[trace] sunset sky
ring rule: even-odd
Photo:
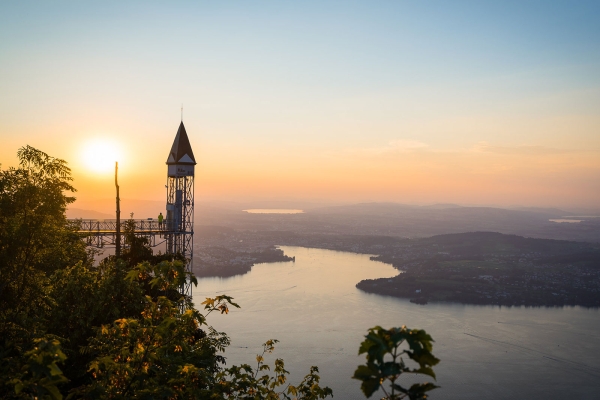
[[[4,1],[0,9],[0,159],[3,168],[16,165],[17,148],[28,144],[70,162],[81,207],[92,200],[113,197],[112,164],[119,160],[122,198],[164,200],[166,171],[165,162],[180,121],[180,107],[183,102],[183,119],[196,156],[196,200],[302,200],[339,202],[384,201],[413,204],[454,203],[474,205],[600,208],[600,1],[540,1],[449,1],[157,2]]]

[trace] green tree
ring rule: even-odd
[[[359,355],[366,353],[367,364],[358,366],[352,378],[362,381],[361,388],[366,397],[371,397],[377,390],[381,389],[385,395],[384,399],[389,400],[403,399],[407,397],[412,400],[428,398],[426,392],[439,387],[431,383],[417,383],[406,388],[397,383],[402,374],[422,374],[430,376],[435,379],[435,374],[432,367],[440,362],[431,352],[433,339],[423,330],[409,329],[404,326],[400,328],[383,329],[380,325],[370,329],[359,349]],[[407,357],[418,365],[418,368],[412,368],[406,365],[403,356]],[[404,344],[408,345],[407,349],[399,349]],[[390,383],[388,388],[383,384],[386,382]]]
[[[64,386],[66,390],[88,382],[87,367],[92,358],[89,354],[82,353],[81,348],[87,346],[89,339],[95,335],[97,327],[111,323],[120,318],[136,318],[143,310],[144,291],[139,284],[125,279],[130,270],[123,261],[102,262],[102,267],[95,268],[80,262],[73,266],[56,271],[49,279],[50,294],[54,304],[50,311],[46,327],[47,332],[59,338],[64,352],[67,357],[63,369],[70,382]]]
[[[146,261],[154,264],[159,263],[162,261],[169,261],[178,260],[184,262],[185,258],[180,254],[171,254],[161,253],[155,254],[150,246],[150,242],[147,236],[136,234],[135,226],[135,222],[132,218],[123,222],[123,233],[125,246],[122,250],[121,258],[129,267],[133,267],[142,262]]]
[[[24,355],[37,348],[35,339],[44,338],[49,313],[54,304],[50,295],[49,276],[55,271],[80,262],[89,263],[85,247],[77,232],[77,227],[67,221],[65,217],[66,206],[75,200],[64,193],[76,191],[71,184],[70,170],[64,161],[50,156],[27,145],[18,151],[19,167],[0,171],[0,396],[12,377],[18,376],[29,360]],[[47,343],[55,343],[49,336]]]
[[[223,361],[218,352],[223,350],[229,343],[227,336],[208,328],[208,334],[200,328],[205,318],[198,311],[191,309],[181,312],[179,305],[162,296],[155,300],[148,296],[140,318],[124,318],[99,328],[84,351],[94,354],[94,359],[90,362],[88,371],[93,379],[91,383],[76,389],[73,393],[79,396],[99,398],[207,398],[214,383],[214,377],[219,369],[219,362]]]
[[[13,379],[9,382],[15,387],[15,396],[24,395],[21,397],[38,398],[62,399],[62,396],[57,386],[58,385],[67,381],[57,363],[64,361],[67,358],[61,350],[59,342],[55,340],[36,339],[34,348],[24,354],[26,362],[22,367],[20,376]]]

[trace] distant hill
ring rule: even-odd
[[[551,216],[558,217],[569,215],[573,215],[573,212],[571,212],[555,208],[530,207],[508,207],[512,210],[523,211],[547,214]]]
[[[316,208],[294,217],[254,216],[246,218],[240,217],[236,221],[223,219],[217,221],[213,219],[211,223],[217,225],[226,225],[241,229],[265,229],[285,230],[306,233],[385,235],[401,237],[426,237],[440,234],[487,231],[531,237],[553,239],[600,242],[600,219],[587,219],[581,223],[561,224],[549,221],[569,214],[557,209],[533,208],[529,210],[523,210],[488,207],[458,206],[447,204],[428,206],[421,206],[393,203],[379,203],[374,202]]]
[[[527,252],[536,252],[546,255],[577,253],[593,251],[597,253],[600,249],[597,244],[591,244],[573,241],[547,239],[531,238],[524,237],[512,234],[503,234],[495,232],[468,232],[464,233],[436,235],[428,238],[416,239],[416,243],[423,245],[431,245],[449,250],[457,254],[484,254],[488,253],[507,254],[521,254]]]
[[[387,202],[371,202],[369,203],[362,203],[346,205],[321,207],[310,210],[310,214],[344,214],[365,215],[369,214],[376,215],[389,215],[403,213],[420,208],[419,206]]]
[[[460,208],[464,207],[456,204],[432,204],[434,205],[429,205],[423,206],[420,208],[429,209],[442,209],[456,208]]]
[[[328,206],[332,204],[332,203],[305,201],[299,200],[295,201],[281,200],[265,200],[261,201],[196,201],[196,208],[200,207],[205,208],[212,208],[233,211],[239,211],[247,209],[297,209],[308,210]]]

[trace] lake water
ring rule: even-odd
[[[193,293],[198,306],[205,297],[226,294],[233,296],[242,308],[232,310],[229,315],[210,314],[209,323],[217,329],[228,333],[233,343],[225,353],[229,365],[244,363],[255,365],[255,357],[261,350],[262,343],[271,338],[280,340],[275,352],[266,358],[271,365],[275,358],[283,358],[290,373],[292,384],[298,383],[313,364],[319,366],[322,384],[332,387],[336,399],[363,399],[358,382],[350,378],[358,365],[364,363],[364,356],[357,355],[359,345],[368,328],[378,325],[388,328],[403,325],[426,330],[435,340],[433,352],[442,361],[434,368],[441,388],[431,392],[431,399],[600,399],[600,314],[598,310],[575,307],[563,308],[515,308],[445,304],[415,305],[406,300],[364,293],[354,287],[356,283],[365,278],[391,277],[397,273],[391,266],[369,260],[369,256],[327,250],[282,246],[285,254],[297,257],[295,262],[255,265],[249,274],[230,278],[201,278]]]

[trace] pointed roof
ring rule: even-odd
[[[196,163],[190,143],[183,122],[181,122],[174,141],[166,164],[170,165],[173,164],[180,164],[195,165]]]

